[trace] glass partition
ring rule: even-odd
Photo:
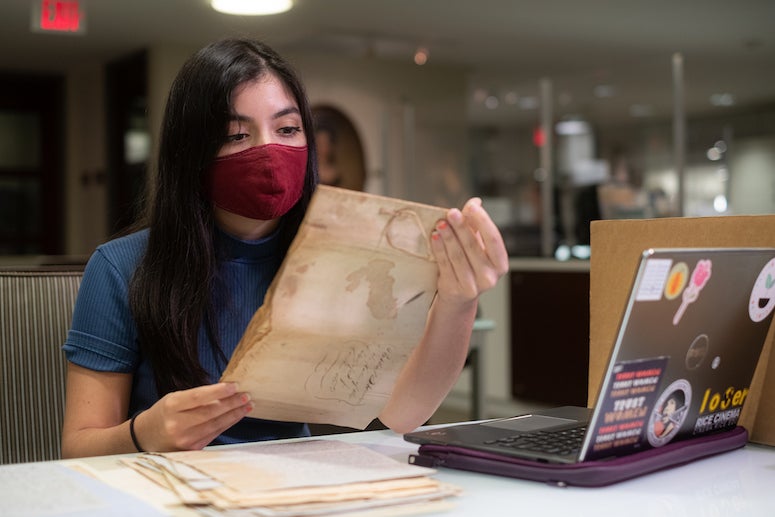
[[[737,106],[722,94],[703,95],[724,81],[707,80],[684,90],[682,60],[670,55],[653,62],[639,63],[613,74],[601,69],[529,78],[506,74],[480,75],[471,80],[469,103],[470,178],[476,195],[480,195],[503,231],[511,256],[554,256],[558,258],[588,258],[589,222],[596,219],[771,213],[775,208],[775,183],[770,176],[775,167],[775,106]],[[549,231],[552,247],[548,254],[540,239]],[[541,155],[548,144],[551,157],[549,172]],[[551,97],[542,99],[541,84],[551,83]],[[549,188],[551,211],[545,212],[547,198],[541,194]],[[548,111],[552,122],[544,122]]]

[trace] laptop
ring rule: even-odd
[[[446,445],[542,462],[566,464],[624,456],[682,440],[736,428],[770,324],[775,303],[775,248],[689,248],[684,249],[650,249],[643,252],[594,408],[565,406],[513,417],[419,430],[403,435],[406,441],[419,444]]]

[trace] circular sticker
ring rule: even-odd
[[[677,298],[681,293],[686,285],[689,277],[689,270],[688,265],[684,262],[677,262],[671,269],[668,275],[664,290],[665,297],[670,300]]]
[[[709,349],[709,337],[705,334],[701,334],[694,339],[687,352],[685,360],[686,369],[693,370],[698,368],[703,361],[707,354]]]
[[[757,279],[752,289],[749,304],[749,316],[755,322],[761,321],[767,317],[775,307],[775,258],[767,263],[759,274]]]
[[[650,444],[654,447],[660,447],[671,441],[673,437],[677,434],[687,415],[692,396],[690,383],[682,378],[671,384],[662,392],[651,413],[647,430],[647,437]]]

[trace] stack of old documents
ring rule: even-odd
[[[283,516],[324,515],[355,513],[362,515],[419,513],[444,509],[452,505],[448,498],[459,494],[459,489],[431,478],[433,470],[402,463],[361,445],[323,439],[292,442],[255,444],[238,447],[158,454],[144,454],[123,460],[129,466],[175,493],[182,504],[195,508],[206,514],[232,515]]]

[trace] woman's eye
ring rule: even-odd
[[[248,135],[243,133],[239,133],[237,134],[230,135],[226,138],[228,142],[237,142],[242,140],[248,137]]]
[[[288,136],[292,136],[294,135],[302,132],[301,127],[295,126],[288,126],[280,128],[279,132],[284,135]]]

